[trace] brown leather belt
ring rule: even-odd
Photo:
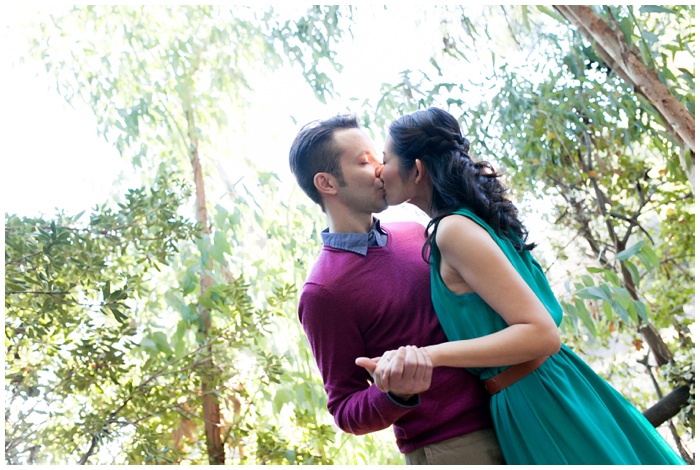
[[[538,368],[542,364],[546,361],[549,356],[545,356],[522,363],[513,365],[501,373],[483,382],[486,389],[491,396],[516,382]]]

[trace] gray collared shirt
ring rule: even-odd
[[[379,219],[374,218],[374,222],[368,233],[330,233],[328,228],[322,231],[321,235],[323,243],[334,248],[340,249],[357,253],[361,255],[366,256],[368,246],[386,246],[388,236],[386,232],[381,228]]]

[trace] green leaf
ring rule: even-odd
[[[216,231],[214,234],[214,242],[210,250],[211,258],[223,265],[225,265],[226,261],[224,257],[224,253],[231,253],[231,247],[229,241],[224,232],[220,231]]]
[[[188,324],[199,318],[199,316],[194,306],[189,304],[181,303],[179,310],[182,320],[188,323]]]
[[[648,246],[644,246],[640,251],[640,255],[642,252],[647,258],[649,264],[648,269],[651,269],[659,266],[659,260],[654,250]]]
[[[648,317],[648,313],[647,306],[643,301],[639,300],[635,300],[633,303],[635,309],[637,313],[642,320],[645,325],[649,321]]]
[[[147,337],[143,337],[139,344],[142,348],[153,351],[157,351],[157,346],[155,342],[151,339]]]
[[[614,286],[620,286],[621,284],[620,280],[615,272],[614,272],[610,270],[605,270],[603,274],[604,279],[610,284]]]
[[[640,251],[637,255],[637,256],[647,270],[650,271],[654,268],[654,262],[649,256],[648,252],[642,251]]]
[[[624,250],[620,252],[616,253],[615,258],[622,261],[626,260],[640,251],[640,249],[644,246],[645,242],[643,241],[638,242],[631,247]]]
[[[638,313],[635,306],[633,302],[630,302],[627,307],[626,310],[632,323],[637,323],[638,319]]]
[[[563,331],[573,331],[574,335],[579,335],[578,328],[578,322],[575,317],[572,321],[572,316],[568,314],[563,316],[560,327]]]
[[[607,321],[612,321],[614,316],[612,308],[609,302],[603,302],[602,305],[603,311],[605,315]]]
[[[201,266],[209,266],[211,243],[210,236],[205,234],[198,239],[197,243],[200,253],[200,260]]]
[[[607,271],[606,269],[597,267],[586,267],[587,271],[591,273],[601,273]]]
[[[612,301],[611,304],[613,310],[617,316],[621,318],[626,324],[630,325],[630,318],[626,308],[616,301]]]
[[[628,17],[618,18],[618,25],[624,36],[627,43],[629,44],[634,30],[634,25],[632,20]]]
[[[561,304],[565,313],[574,319],[578,318],[577,317],[577,312],[575,306],[571,304],[568,302],[562,302]]]
[[[642,5],[640,8],[640,13],[667,13],[676,15],[674,11],[662,6],[656,5]]]
[[[536,8],[541,12],[549,16],[559,22],[562,23],[568,24],[568,21],[557,11],[546,6],[541,5],[537,5]]]
[[[276,393],[272,403],[273,405],[273,411],[278,416],[282,409],[285,404],[293,402],[294,398],[294,394],[291,390],[287,389],[280,389]]]
[[[103,300],[108,301],[110,297],[110,282],[108,279],[103,286],[102,291]]]
[[[182,283],[182,288],[183,296],[186,296],[191,293],[194,292],[197,287],[198,281],[198,266],[192,262],[187,268],[183,276]]]
[[[159,351],[167,354],[171,354],[172,352],[167,336],[162,332],[158,331],[153,333],[151,337]]]
[[[626,289],[622,288],[616,288],[612,291],[613,293],[613,300],[618,303],[623,307],[621,308],[627,309],[630,304],[632,300],[630,294]]]
[[[117,321],[122,324],[129,318],[119,310],[119,309],[112,305],[108,305],[109,309]]]
[[[592,336],[595,337],[597,336],[597,331],[592,317],[590,313],[586,307],[584,302],[579,299],[575,299],[575,302],[577,314],[578,317],[586,327]]]
[[[633,282],[636,286],[639,286],[640,282],[640,275],[638,270],[635,264],[628,261],[623,261],[623,265],[626,267],[630,274],[632,278]]]
[[[577,292],[576,291],[576,296],[582,299],[599,300],[599,299],[607,301],[609,300],[609,296],[602,287],[595,286],[591,286],[593,287],[588,287]]]
[[[215,207],[215,216],[216,228],[223,229],[226,225],[227,219],[228,221],[229,214],[228,210],[224,207],[218,204]]]
[[[186,342],[183,338],[179,338],[175,340],[174,345],[174,353],[175,357],[179,358],[184,357],[187,351],[186,346],[187,348]]]

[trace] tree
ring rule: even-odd
[[[661,67],[660,73],[656,71],[654,62],[661,54],[652,55],[646,41],[657,42],[659,37],[652,33],[639,39],[646,54],[642,54],[641,50],[633,44],[634,38],[632,25],[634,14],[627,16],[616,16],[611,8],[607,8],[609,23],[599,16],[588,6],[555,6],[556,10],[574,25],[588,41],[594,45],[596,52],[603,60],[606,66],[611,69],[626,82],[634,87],[640,95],[647,99],[658,112],[658,117],[667,131],[677,143],[682,144],[690,151],[690,162],[681,157],[680,162],[688,176],[688,180],[694,192],[694,175],[695,129],[694,116],[671,92],[658,76],[667,77],[673,80],[676,76],[666,65],[667,57],[660,63]],[[661,7],[650,6],[642,8],[642,12],[659,12],[677,14],[672,10]],[[686,38],[679,38],[679,46],[683,47]]]
[[[139,328],[137,320],[131,313],[135,310],[134,300],[148,292],[149,271],[167,264],[175,256],[179,242],[193,238],[197,227],[176,213],[188,192],[181,181],[166,181],[159,179],[151,188],[130,189],[117,211],[107,206],[96,207],[89,221],[79,222],[83,214],[71,218],[60,213],[54,221],[7,216],[5,226],[5,299],[6,377],[7,383],[6,424],[5,458],[7,463],[42,463],[48,454],[78,454],[80,463],[85,463],[98,444],[135,419],[149,419],[147,414],[138,417],[128,416],[125,409],[139,392],[150,390],[158,378],[172,372],[161,364],[141,364],[145,374],[134,374],[128,355],[140,344],[165,347],[162,336]],[[75,409],[83,394],[94,397],[85,406]],[[163,413],[163,406],[151,408],[148,413]],[[45,435],[48,439],[36,439],[36,434]],[[81,441],[88,439],[87,451]]]
[[[239,180],[226,184],[228,203],[213,204],[206,194],[215,186],[210,174],[222,152],[215,139],[232,129],[227,120],[241,117],[249,91],[248,71],[281,65],[289,56],[321,99],[331,91],[327,70],[338,69],[331,46],[341,34],[344,10],[338,7],[312,7],[292,21],[269,10],[240,7],[175,6],[154,8],[98,7],[74,8],[43,23],[30,48],[55,77],[59,91],[69,102],[87,102],[94,110],[100,132],[142,174],[145,194],[158,182],[183,181],[174,212],[181,215],[189,203],[184,189],[194,194],[194,221],[186,221],[188,234],[172,240],[172,251],[158,259],[142,241],[152,226],[176,223],[145,209],[145,220],[129,233],[115,233],[130,257],[114,258],[109,248],[90,251],[111,228],[76,227],[74,218],[54,222],[58,232],[35,227],[52,226],[50,221],[8,219],[8,226],[17,226],[16,252],[6,256],[6,264],[25,257],[41,235],[63,240],[64,234],[84,230],[96,237],[71,240],[70,249],[84,251],[90,262],[112,267],[116,281],[98,269],[93,279],[71,269],[72,251],[48,254],[39,266],[17,265],[18,272],[40,273],[46,264],[88,290],[102,289],[100,304],[136,330],[134,340],[116,326],[108,335],[94,326],[100,319],[85,303],[73,302],[81,331],[76,334],[96,341],[80,343],[79,355],[63,342],[68,333],[63,326],[42,336],[17,336],[30,357],[25,364],[8,362],[11,374],[45,369],[17,391],[19,415],[8,413],[16,427],[6,459],[12,463],[44,461],[109,462],[109,451],[120,449],[113,459],[119,463],[330,463],[348,450],[334,443],[337,433],[319,415],[326,401],[321,387],[299,350],[299,329],[284,317],[295,310],[295,287],[313,244],[296,242],[292,236],[306,227],[295,219],[312,220],[307,209],[291,204],[270,211],[277,202],[276,175],[259,173],[241,160]],[[36,301],[29,285],[18,284],[5,300],[9,318],[19,318],[23,303]],[[296,422],[279,424],[289,396],[289,387],[309,405],[295,411]],[[43,300],[64,294],[41,293],[41,315],[51,322],[62,317],[60,308]],[[57,349],[53,362],[45,365],[34,358],[42,342]],[[95,211],[92,220],[112,219],[108,206]],[[65,404],[42,420],[50,402]],[[135,266],[143,266],[140,285],[132,280]],[[76,390],[76,370],[86,377]],[[132,204],[124,204],[125,215],[132,213]],[[292,259],[280,247],[296,253]],[[22,325],[11,331],[21,335]],[[286,218],[289,227],[278,224]]]
[[[694,134],[694,7],[559,7],[577,21],[586,14],[587,22],[617,33],[613,49],[608,49],[611,40],[598,39],[592,44],[555,11],[547,7],[486,8],[481,12],[447,7],[442,25],[442,50],[423,71],[405,71],[397,84],[385,84],[378,105],[367,110],[388,120],[406,112],[433,105],[442,106],[459,117],[471,139],[473,156],[495,162],[503,172],[522,213],[534,212],[524,202],[547,204],[538,216],[551,218],[556,238],[549,241],[554,252],[547,273],[556,283],[566,315],[562,326],[579,350],[594,358],[597,350],[622,346],[629,351],[624,361],[608,360],[601,364],[601,373],[643,408],[659,399],[659,404],[647,412],[657,426],[680,412],[681,428],[669,423],[671,436],[688,462],[694,461],[679,434],[693,437],[694,403],[694,344],[689,328],[694,319],[685,312],[694,305],[694,188],[694,142],[686,136]],[[640,374],[650,377],[652,394],[634,385]],[[565,263],[570,257],[586,263]],[[673,293],[667,293],[669,283],[673,283]],[[488,63],[484,51],[492,52]]]

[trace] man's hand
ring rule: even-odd
[[[399,399],[406,400],[414,395],[428,390],[431,382],[433,368],[428,354],[415,346],[406,346],[394,351],[388,351],[380,358],[356,358],[356,364],[366,369],[372,376],[377,387],[384,392],[390,392]]]

